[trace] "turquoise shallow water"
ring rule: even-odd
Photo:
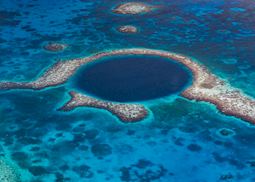
[[[204,103],[191,101],[177,96],[157,100],[146,103],[151,110],[152,114],[146,121],[132,124],[123,124],[108,112],[96,109],[80,108],[68,113],[56,111],[68,98],[69,84],[40,91],[0,91],[0,155],[12,161],[23,175],[24,181],[114,181],[119,181],[202,182],[226,181],[251,182],[255,180],[254,169],[255,154],[254,127],[247,123],[238,119],[220,114],[212,105]],[[206,66],[214,73],[255,98],[255,73],[254,51],[255,43],[255,2],[246,0],[234,1],[227,0],[211,1],[202,0],[198,1],[190,0],[171,1],[163,0],[145,2],[158,6],[158,10],[144,15],[132,16],[114,15],[110,10],[121,2],[114,0],[81,1],[53,0],[49,1],[37,0],[12,1],[0,0],[0,70],[1,80],[10,80],[21,81],[33,79],[58,60],[87,56],[100,51],[119,48],[140,47],[160,49],[184,54],[193,57]],[[56,41],[70,44],[68,49],[59,53],[51,53],[44,51],[41,47],[49,41]],[[115,28],[124,24],[132,24],[139,28],[139,34],[126,35],[116,32]],[[231,135],[225,136],[220,135],[222,129],[231,130]]]

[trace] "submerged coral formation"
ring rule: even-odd
[[[181,93],[182,96],[191,100],[202,101],[209,102],[217,106],[217,107],[222,113],[240,118],[249,122],[255,124],[255,99],[252,98],[246,95],[239,90],[230,86],[229,84],[222,80],[212,73],[204,66],[200,65],[197,61],[182,55],[160,50],[137,48],[130,49],[125,49],[113,50],[99,53],[88,57],[59,62],[54,65],[40,77],[38,79],[31,82],[0,82],[0,89],[40,89],[61,84],[67,81],[69,77],[73,75],[76,70],[81,66],[89,62],[102,58],[117,55],[155,55],[170,59],[178,62],[190,69],[193,74],[193,81],[192,85]],[[123,104],[107,103],[97,100],[89,98],[80,94],[76,95],[73,91],[71,101],[66,104],[63,108],[65,110],[69,110],[81,106],[89,106],[108,110],[119,117],[121,119],[125,121],[135,121],[143,119],[146,115],[143,107],[139,106],[136,104]]]
[[[68,45],[66,44],[59,43],[53,42],[51,43],[49,43],[43,46],[44,49],[48,51],[54,52],[58,52],[63,50],[67,48]]]
[[[0,181],[3,182],[19,182],[21,181],[20,176],[17,172],[17,170],[3,158],[1,156],[0,161]]]

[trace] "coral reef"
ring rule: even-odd
[[[248,96],[243,93],[238,89],[232,87],[227,82],[222,80],[212,73],[204,66],[198,63],[197,61],[182,55],[160,50],[137,48],[132,48],[130,49],[123,49],[101,52],[88,57],[59,62],[54,65],[40,77],[36,80],[29,82],[0,82],[0,89],[42,89],[47,87],[59,85],[66,82],[74,73],[79,67],[89,62],[102,58],[117,55],[155,55],[170,59],[178,62],[190,69],[193,74],[193,81],[192,85],[182,92],[181,95],[186,98],[192,100],[209,102],[215,105],[222,113],[242,119],[254,124],[255,124],[255,99]],[[70,110],[76,107],[83,106],[88,106],[106,109],[118,116],[121,120],[128,121],[142,119],[146,116],[144,107],[136,104],[114,104],[111,102],[105,102],[90,98],[81,94],[76,94],[72,91],[72,99],[61,109],[66,110]]]

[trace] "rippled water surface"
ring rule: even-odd
[[[0,157],[12,162],[15,166],[23,181],[44,182],[80,181],[99,182],[109,181],[118,182],[213,182],[217,181],[250,182],[255,181],[255,127],[241,120],[220,114],[214,106],[201,102],[190,101],[178,96],[149,101],[146,106],[151,110],[151,116],[146,121],[130,124],[121,123],[116,117],[105,111],[97,109],[81,108],[65,113],[56,110],[69,99],[70,83],[40,91],[19,90],[7,91],[0,91]],[[251,0],[160,0],[156,1],[148,0],[144,2],[157,6],[155,11],[140,15],[117,15],[111,12],[112,8],[124,1],[117,0],[11,0],[0,0],[0,80],[26,81],[33,79],[57,61],[86,56],[105,50],[121,48],[143,47],[164,50],[183,54],[194,58],[218,76],[224,79],[250,96],[255,97],[255,2]],[[67,49],[58,53],[51,53],[43,50],[43,46],[49,42],[57,42],[69,44]],[[137,34],[127,34],[119,33],[116,28],[128,24],[136,26],[140,29]]]

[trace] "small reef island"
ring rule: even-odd
[[[116,29],[120,32],[123,33],[127,33],[131,34],[139,32],[138,31],[138,30],[135,26],[131,25],[122,25],[124,26],[120,26]]]
[[[129,3],[125,3],[120,5],[113,9],[113,12],[119,14],[129,14],[133,15],[137,14],[146,13],[152,11],[154,8],[155,7],[144,3],[138,2],[127,2]]]
[[[113,56],[130,55],[144,55],[157,56],[171,60],[173,60],[181,64],[191,71],[193,75],[192,83],[189,87],[182,91],[180,95],[190,100],[203,101],[215,104],[218,110],[227,115],[234,116],[249,122],[255,124],[255,99],[252,98],[246,95],[239,90],[230,86],[227,82],[222,80],[212,73],[204,66],[199,63],[194,59],[178,54],[160,50],[137,48],[131,48],[129,49],[121,49],[102,52],[83,58],[74,59],[65,61],[59,61],[37,79],[30,82],[0,82],[0,89],[31,89],[38,90],[53,86],[56,86],[64,83],[82,66],[88,63],[99,59]],[[102,100],[74,91],[70,91],[71,100],[58,110],[68,111],[83,106],[105,109],[115,115],[124,122],[133,122],[142,120],[149,114],[148,109],[143,104],[139,103],[135,104],[131,103],[121,103]]]

